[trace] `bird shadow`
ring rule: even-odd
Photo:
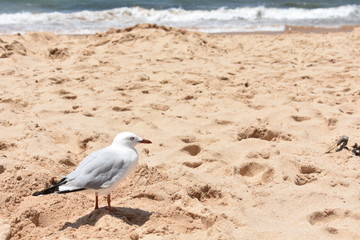
[[[105,208],[95,209],[90,213],[77,219],[75,222],[66,222],[60,230],[64,230],[68,228],[75,228],[77,229],[84,225],[96,226],[96,224],[103,216],[108,215],[121,220],[125,222],[126,224],[131,225],[143,226],[149,219],[152,213],[144,210],[131,208],[117,207],[112,207],[112,211],[110,212]]]

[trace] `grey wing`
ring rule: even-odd
[[[111,151],[105,148],[94,152],[85,158],[75,170],[65,177],[68,181],[67,185],[75,186],[80,188],[93,189],[99,189],[109,187],[117,179],[123,174],[125,174],[127,165],[122,155],[117,152]]]

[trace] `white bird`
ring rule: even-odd
[[[151,141],[142,138],[130,132],[124,132],[118,134],[114,139],[111,145],[107,147],[91,153],[86,157],[82,161],[76,169],[56,183],[50,187],[32,194],[34,196],[51,194],[52,193],[63,194],[72,192],[83,191],[95,193],[95,209],[98,209],[98,195],[107,195],[108,210],[111,211],[111,200],[110,195],[112,191],[135,167],[138,161],[138,154],[135,147],[138,143],[151,143]]]

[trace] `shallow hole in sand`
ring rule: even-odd
[[[259,174],[265,170],[265,166],[254,162],[251,162],[244,165],[235,171],[242,176],[251,177],[255,176],[255,175]]]
[[[195,162],[183,162],[183,166],[184,165],[191,168],[196,168],[202,165],[202,162],[197,162],[199,161]]]
[[[239,133],[238,134],[238,140],[240,141],[244,139],[253,138],[257,138],[262,140],[271,141],[276,138],[279,137],[280,133],[279,132],[275,132],[265,128],[257,128],[253,126],[250,127],[246,129],[245,129]]]
[[[200,186],[198,185],[191,187],[187,190],[187,194],[192,198],[196,198],[197,199],[201,202],[205,201],[205,199],[218,198],[222,198],[222,194],[221,191],[218,190],[213,188],[211,185],[208,184]]]
[[[196,141],[195,137],[187,136],[183,136],[185,137],[181,137],[181,141],[185,143],[192,143]]]
[[[275,172],[274,169],[266,165],[261,164],[254,162],[250,162],[241,166],[240,168],[236,167],[234,168],[234,172],[235,174],[239,174],[244,177],[245,177],[252,182],[261,183],[269,183],[274,177]]]
[[[292,118],[297,122],[301,122],[305,121],[310,120],[310,117],[300,116],[296,116],[298,115],[294,116],[296,115],[290,117]]]
[[[197,145],[189,145],[184,147],[180,150],[186,152],[192,156],[194,156],[198,155],[201,151],[201,147]]]
[[[300,173],[304,174],[319,173],[321,172],[321,170],[315,166],[313,165],[303,165],[301,166],[300,167]]]

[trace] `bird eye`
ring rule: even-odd
[[[134,141],[135,138],[134,137],[130,137],[130,140],[133,141]]]

